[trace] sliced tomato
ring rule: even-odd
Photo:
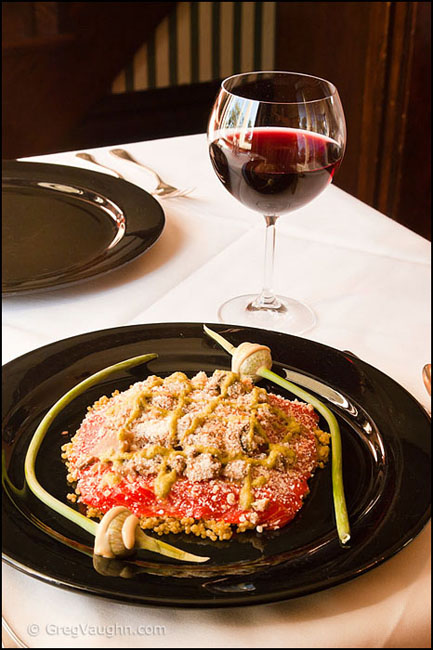
[[[313,431],[317,425],[318,416],[303,403],[291,402],[275,395],[268,395],[268,401],[303,423],[307,431],[292,445],[298,460],[290,473],[273,471],[268,481],[263,487],[253,489],[253,496],[258,505],[251,510],[245,510],[240,507],[239,500],[242,482],[224,480],[220,478],[207,481],[193,481],[180,476],[174,483],[164,500],[156,496],[153,487],[155,476],[136,474],[134,478],[123,477],[113,470],[111,463],[98,460],[109,449],[118,450],[119,442],[114,428],[106,430],[106,406],[90,412],[80,427],[68,456],[69,465],[79,477],[77,488],[80,502],[105,513],[112,507],[122,505],[138,516],[149,517],[166,517],[214,520],[235,524],[242,522],[254,512],[253,523],[271,529],[280,528],[292,520],[303,504],[303,499],[309,490],[307,482],[317,465],[315,437]]]
[[[96,463],[83,470],[77,486],[80,494],[80,501],[103,512],[115,506],[122,505],[138,516],[148,517],[159,516],[179,518],[211,519],[237,525],[251,512],[241,508],[239,504],[240,485],[234,482],[219,480],[193,482],[185,478],[180,478],[175,482],[166,498],[162,499],[156,497],[153,488],[154,477],[137,476],[133,481],[124,478],[114,484],[118,477],[109,466]],[[282,527],[292,519],[303,505],[303,497],[309,492],[306,478],[296,476],[278,483],[278,491],[271,485],[253,489],[255,501],[262,502],[263,511],[256,511],[255,525],[265,525],[270,529]],[[234,496],[228,498],[229,493]]]

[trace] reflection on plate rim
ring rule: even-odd
[[[102,200],[96,200],[104,214],[110,217],[117,231],[109,246],[89,262],[80,264],[77,268],[70,268],[65,272],[51,273],[45,277],[43,274],[34,279],[30,278],[6,284],[2,282],[2,297],[18,296],[57,290],[92,280],[114,271],[133,261],[146,252],[155,244],[164,229],[165,219],[164,212],[159,202],[145,190],[127,181],[85,168],[49,163],[18,161],[5,161],[2,171],[2,186],[9,182],[36,187],[42,186],[43,191],[60,191],[60,187],[73,187],[80,190],[79,194],[86,192]],[[146,210],[151,209],[157,219],[157,225],[153,226],[149,244],[141,235],[138,220],[143,219],[145,226],[146,212],[139,213],[139,207],[146,204]],[[77,196],[77,200],[90,201],[89,197]],[[31,173],[39,175],[38,179],[26,177]],[[116,202],[129,204],[124,208]],[[136,245],[131,248],[131,241]],[[48,189],[44,184],[52,186]],[[112,214],[108,214],[110,206]],[[62,183],[54,182],[60,179]]]

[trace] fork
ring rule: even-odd
[[[158,179],[158,184],[156,188],[149,191],[150,194],[164,198],[172,198],[184,196],[190,193],[193,188],[189,189],[181,190],[163,182],[155,171],[132,159],[132,156],[130,161],[143,167],[154,175]],[[123,180],[126,180],[124,176],[119,172],[111,167],[100,162],[92,155],[86,152],[79,152],[74,155],[79,158],[92,163],[113,172],[117,177]]]
[[[163,181],[157,172],[137,160],[130,154],[126,150],[118,148],[110,149],[110,153],[115,156],[122,159],[135,164],[141,167],[152,174],[157,181],[157,186],[153,189],[151,193],[160,197],[178,197],[188,195],[194,188],[189,188],[181,190]]]
[[[76,153],[76,157],[92,163],[99,166],[109,170],[116,174],[117,177],[121,179],[125,180],[124,176],[122,175],[117,171],[106,165],[105,165],[98,161],[96,159],[94,156],[86,152],[79,152],[81,153]]]

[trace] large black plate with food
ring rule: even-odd
[[[145,551],[129,561],[111,560],[94,567],[90,534],[53,512],[24,488],[24,458],[36,426],[53,403],[75,384],[106,366],[137,355],[156,352],[158,358],[107,379],[84,393],[63,410],[48,430],[37,459],[36,474],[45,489],[65,503],[68,490],[60,448],[65,443],[64,431],[76,431],[89,405],[104,394],[123,388],[151,374],[166,376],[179,369],[190,376],[201,370],[212,372],[217,368],[230,368],[230,356],[205,334],[200,323],[174,323],[130,326],[89,333],[59,341],[23,355],[3,366],[3,452],[6,475],[3,490],[3,552],[5,561],[20,570],[50,584],[131,603],[162,606],[205,607],[245,605],[279,601],[323,590],[354,578],[392,557],[419,533],[430,517],[430,420],[424,409],[404,388],[378,370],[349,354],[306,339],[274,332],[235,326],[209,325],[237,345],[246,340],[270,346],[276,372],[284,376],[284,368],[295,370],[328,386],[330,398],[321,397],[338,418],[342,435],[344,482],[352,536],[347,548],[340,545],[334,523],[330,463],[310,480],[310,493],[293,521],[280,530],[260,533],[248,531],[225,541],[204,540],[184,534],[166,535],[163,539],[186,551],[211,557],[205,564],[187,564]],[[262,380],[261,384],[270,391],[292,399],[284,390]]]
[[[159,237],[164,227],[164,213],[159,203],[147,192],[128,182],[105,174],[63,165],[15,161],[4,161],[2,167],[2,295],[15,295],[56,289],[87,280],[116,269],[147,251]]]

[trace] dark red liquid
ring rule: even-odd
[[[245,132],[231,131],[210,144],[210,157],[217,175],[226,188],[234,197],[247,206],[266,215],[279,215],[299,208],[311,201],[330,183],[342,159],[343,149],[334,140],[308,131],[284,128],[262,127]]]

